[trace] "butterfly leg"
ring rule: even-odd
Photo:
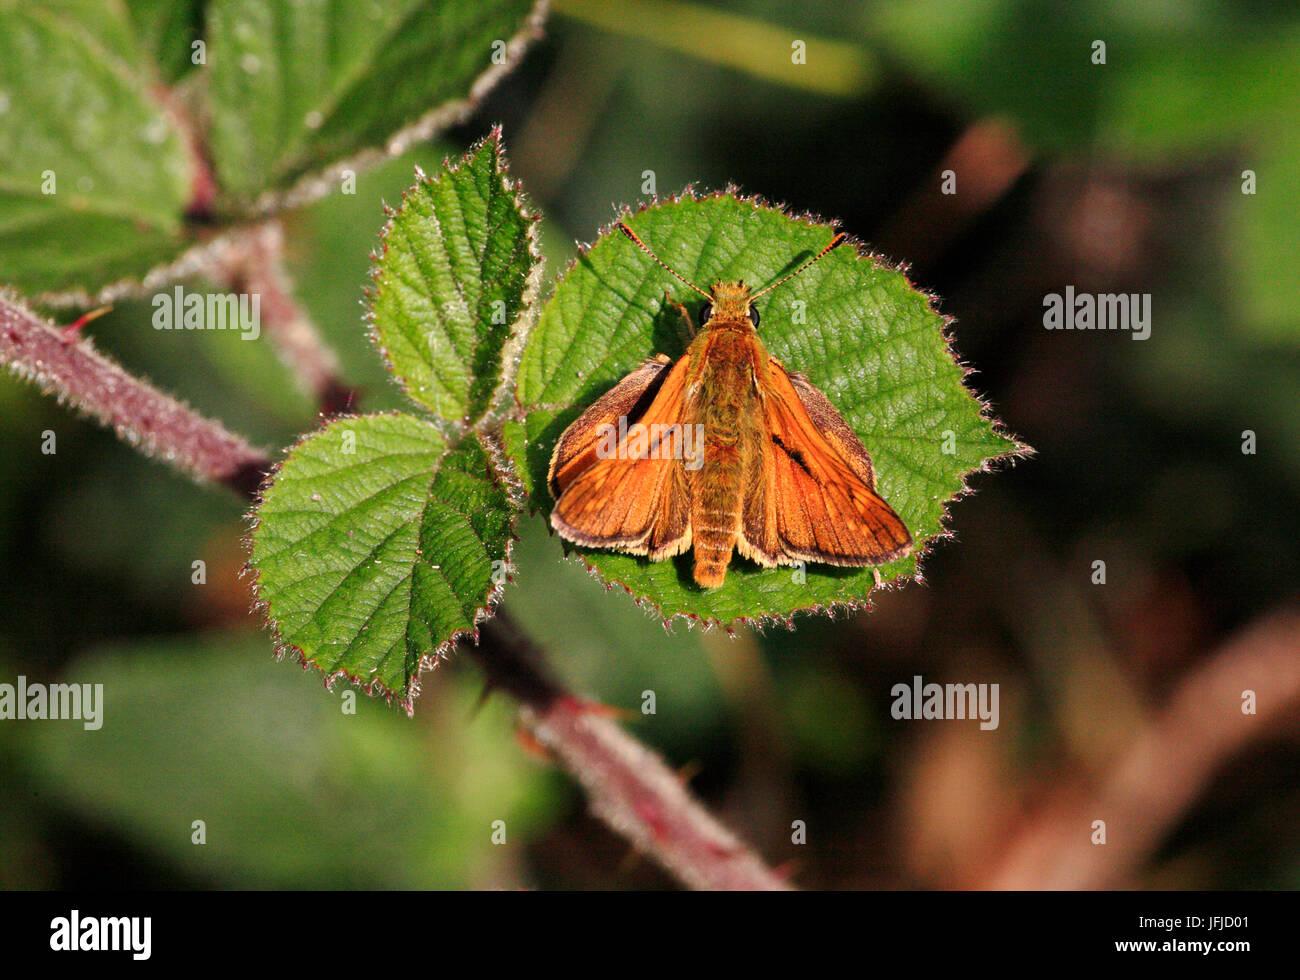
[[[689,312],[685,305],[676,301],[672,298],[671,294],[665,291],[665,302],[676,309],[689,330],[686,339],[688,343],[694,338],[696,331]]]

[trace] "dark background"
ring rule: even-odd
[[[535,517],[523,523],[509,607],[576,690],[636,711],[643,689],[657,691],[658,714],[631,722],[634,734],[660,749],[725,820],[803,886],[835,888],[983,886],[1293,888],[1300,884],[1296,593],[1300,447],[1300,319],[1292,266],[1300,245],[1300,17],[1266,2],[705,4],[562,0],[542,39],[465,126],[361,178],[355,198],[332,197],[285,220],[299,295],[340,353],[367,411],[400,404],[361,331],[361,289],[387,201],[396,202],[418,162],[429,169],[501,122],[513,170],[540,211],[550,277],[624,205],[639,203],[647,169],[661,193],[728,185],[837,220],[939,296],[973,386],[1037,456],[972,480],[975,493],[950,508],[954,535],[924,562],[925,581],[879,595],[872,613],[737,636],[672,627],[588,577]],[[106,683],[111,729],[6,723],[0,731],[0,884],[8,888],[116,885],[178,887],[660,887],[671,883],[586,814],[579,791],[514,738],[508,702],[475,707],[483,679],[463,657],[426,676],[414,718],[368,700],[351,719],[314,675],[272,659],[242,580],[244,507],[232,493],[195,487],[7,376],[0,385],[0,677]],[[258,442],[281,447],[313,424],[314,410],[263,343],[147,330],[148,305],[125,303],[92,327],[97,342],[134,369]],[[1000,683],[1001,727],[986,734],[973,722],[901,723],[890,718],[890,688],[920,673],[927,680]],[[1044,330],[1043,296],[1072,284],[1078,291],[1151,293],[1152,336]],[[792,40],[807,42],[807,64],[788,63]],[[943,170],[956,171],[957,195],[938,193]],[[1239,710],[1244,689],[1257,691],[1259,715]],[[1095,819],[1107,820],[1108,844],[1089,843]],[[193,560],[207,562],[207,585],[190,584]],[[807,844],[791,844],[791,821],[806,822]],[[489,840],[496,819],[510,828],[505,847]],[[39,453],[44,430],[57,434],[57,454]],[[207,822],[208,844],[189,841],[196,819]],[[1106,41],[1106,65],[1092,63],[1093,41]],[[1242,193],[1244,170],[1256,173],[1257,194]]]

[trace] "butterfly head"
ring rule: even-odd
[[[701,313],[701,323],[707,325],[711,320],[731,324],[749,322],[755,329],[759,323],[758,309],[752,303],[751,290],[741,281],[732,282],[718,281],[713,284],[710,290],[710,300],[704,304]]]

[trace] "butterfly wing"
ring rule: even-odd
[[[648,360],[626,376],[566,428],[553,450],[548,473],[548,486],[556,500],[569,484],[598,459],[597,451],[602,441],[606,426],[612,425],[617,428],[620,417],[627,417],[629,425],[639,419],[652,403],[668,373],[672,362],[666,355],[661,354]]]
[[[673,453],[646,452],[647,444],[631,432],[614,446],[610,446],[607,425],[617,430],[620,416],[627,416],[628,427],[640,422],[641,434],[659,431],[656,427],[681,426],[685,412],[685,382],[689,361],[684,357],[669,369],[667,358],[652,360],[622,381],[574,423],[561,438],[552,461],[550,483],[558,501],[551,515],[551,524],[562,537],[584,546],[612,548],[658,560],[681,553],[690,547],[689,495],[684,462]],[[637,414],[646,398],[653,398],[643,413]]]
[[[874,490],[874,475],[869,455],[852,429],[825,396],[799,375],[789,375],[775,357],[769,360],[768,382],[762,389],[762,410],[770,451],[753,454],[748,481],[750,489],[743,514],[741,551],[762,564],[788,564],[802,560],[849,566],[878,565],[908,553],[912,539],[901,519]]]

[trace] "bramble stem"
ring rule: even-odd
[[[469,651],[487,673],[490,685],[509,691],[523,705],[523,718],[541,744],[551,751],[586,790],[594,814],[680,881],[692,888],[718,890],[781,890],[791,886],[715,819],[660,757],[625,732],[606,712],[569,694],[548,676],[541,650],[501,611],[481,628],[479,645]]]
[[[0,364],[96,420],[148,456],[162,459],[199,481],[224,484],[246,495],[253,495],[271,465],[265,453],[127,371],[93,347],[89,339],[70,336],[11,297],[0,294]]]
[[[294,296],[291,281],[283,262],[283,231],[278,221],[272,220],[249,228],[233,242],[218,270],[233,291],[259,294],[263,325],[266,335],[276,347],[282,361],[295,376],[304,390],[314,398],[323,416],[332,416],[355,408],[358,392],[341,382],[338,358]]]

